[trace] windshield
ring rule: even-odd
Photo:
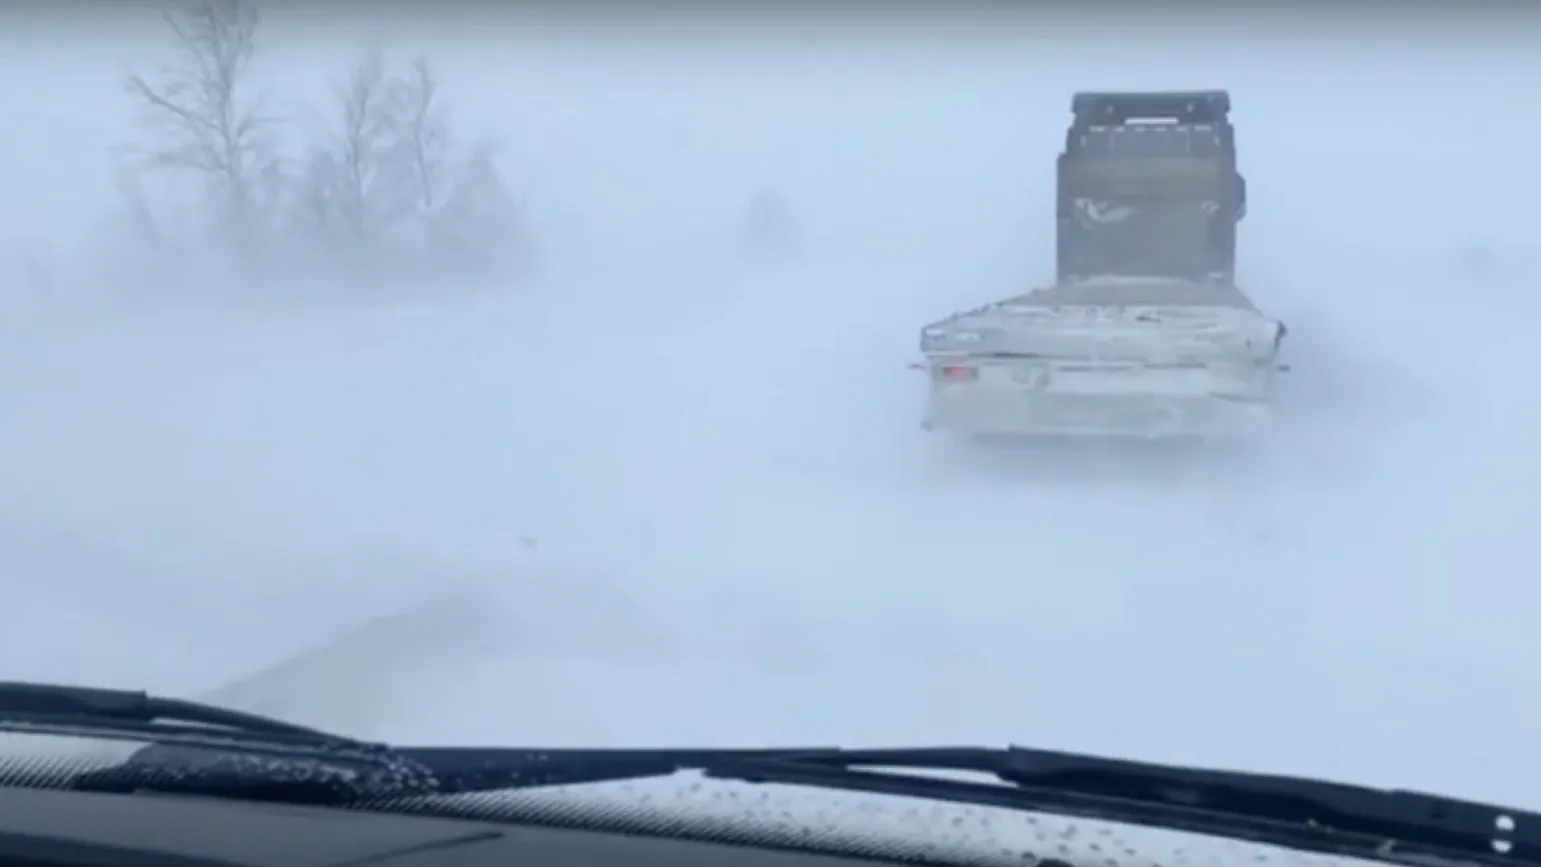
[[[1072,200],[1073,220],[1064,230],[1068,233],[1066,255],[1069,273],[1081,276],[1113,275],[1203,278],[1212,273],[1224,273],[1230,259],[1214,222],[1220,218],[1218,202],[1201,200],[1175,201],[1110,200],[1078,198]]]
[[[1519,744],[1541,717],[1528,698],[1536,339],[1528,190],[1512,79],[1536,62],[1474,17],[1466,31],[1264,31],[1220,9],[1213,37],[1140,24],[974,19],[932,28],[923,16],[852,26],[852,9],[787,25],[725,16],[663,27],[623,15],[609,24],[422,3],[371,13],[212,4],[220,22],[178,19],[182,37],[147,6],[80,16],[29,9],[0,30],[12,81],[0,227],[0,537],[11,621],[2,638],[9,676],[204,697],[366,738],[419,743],[724,746],[1030,743],[1087,752],[1319,776],[1541,806]],[[915,374],[915,335],[928,325],[1056,282],[1056,170],[1075,89],[1228,87],[1250,198],[1238,245],[1236,287],[1250,303],[1143,323],[1117,309],[1083,317],[1011,312],[1012,336],[1047,334],[1085,358],[1048,378],[1030,365]],[[1082,413],[1131,393],[1143,418],[1249,409],[1269,376],[1271,434],[1242,448],[1149,438],[1062,444],[926,428],[931,400],[959,396],[936,417],[1009,427],[1042,418],[1039,391]],[[1118,200],[1076,213],[1087,272],[1139,259],[1174,274],[1206,260],[1204,200],[1140,206],[1116,219]],[[1096,365],[1098,352],[1266,342],[1289,324],[1280,365],[1178,373]],[[234,38],[229,129],[179,116],[211,42]],[[774,190],[797,243],[758,245],[746,237],[759,190]],[[1387,116],[1439,117],[1387,147]]]

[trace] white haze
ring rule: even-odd
[[[109,311],[75,298],[9,300],[0,348],[0,499],[7,674],[197,694],[443,589],[476,588],[501,600],[473,625],[420,630],[423,646],[382,648],[355,671],[357,693],[319,697],[312,718],[379,737],[532,743],[1013,742],[1326,775],[1541,805],[1529,742],[1541,719],[1533,699],[1535,491],[1541,488],[1541,328],[1530,268],[1540,184],[1532,22],[1231,22],[1053,21],[857,27],[850,12],[812,24],[529,25],[401,8],[367,25],[342,3],[329,13],[274,9],[268,71],[288,95],[344,67],[366,37],[434,57],[460,113],[511,142],[506,167],[528,191],[547,260],[539,285],[491,299],[424,285],[419,301],[247,311],[206,304]],[[1074,89],[1230,88],[1251,201],[1241,249],[1247,290],[1293,327],[1289,435],[1248,461],[1045,468],[1022,456],[973,457],[917,430],[921,383],[904,370],[924,323],[1042,281],[1052,272],[1052,169]],[[8,26],[0,63],[9,79],[0,225],[20,242],[47,238],[64,260],[89,260],[115,205],[106,150],[132,132],[118,76],[155,60],[154,20],[81,13]],[[803,261],[772,270],[735,260],[735,222],[757,186],[784,192],[813,239]]]

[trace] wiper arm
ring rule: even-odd
[[[0,682],[0,732],[147,742],[121,763],[81,770],[68,756],[59,761],[68,769],[63,783],[73,789],[108,792],[154,791],[299,803],[338,804],[395,797],[455,794],[663,776],[716,761],[793,757],[828,749],[567,750],[433,747],[392,747],[217,705],[150,695],[144,692],[25,682]]]
[[[1156,764],[1029,748],[942,748],[837,750],[827,755],[805,755],[786,760],[722,762],[700,768],[709,776],[751,782],[776,783],[933,798],[1132,823],[1278,844],[1296,849],[1423,864],[1433,857],[1493,863],[1541,862],[1541,814],[1411,791],[1382,789],[1303,778]],[[1006,786],[896,774],[891,771],[953,771],[991,774]]]
[[[240,746],[192,745],[180,740],[150,743],[121,764],[71,773],[63,784],[75,790],[101,792],[146,791],[318,805],[343,805],[403,798],[467,794],[668,777],[681,770],[703,769],[725,763],[794,760],[804,755],[829,752],[830,748],[708,749],[569,749],[445,747],[387,747],[383,745],[315,750],[272,751]]]
[[[54,734],[123,739],[166,739],[250,741],[281,746],[324,748],[365,747],[363,742],[324,731],[234,709],[192,701],[154,696],[144,692],[25,682],[0,682],[0,732]]]
[[[1409,791],[1387,790],[1301,778],[1155,764],[1028,748],[937,747],[877,749],[805,747],[756,750],[398,749],[398,753],[433,771],[437,795],[662,777],[681,771],[698,771],[711,778],[916,797],[1121,822],[1277,844],[1288,848],[1427,865],[1431,858],[1498,864],[1541,863],[1541,814]],[[920,774],[939,772],[971,772],[995,777],[987,782]]]
[[[23,682],[0,682],[0,733],[35,734],[150,743],[134,751],[127,761],[101,768],[88,757],[58,757],[53,774],[31,762],[25,779],[34,785],[63,784],[80,790],[107,791],[146,790],[332,804],[367,797],[375,793],[424,790],[432,785],[428,772],[388,747],[260,715],[211,704],[150,695],[145,692]]]
[[[139,789],[333,804],[391,797],[447,795],[663,777],[694,770],[714,778],[908,796],[1125,822],[1274,843],[1296,849],[1422,863],[1433,857],[1492,863],[1541,862],[1541,814],[1409,791],[1387,790],[1300,778],[1155,764],[1036,749],[951,747],[872,749],[805,747],[758,749],[589,749],[398,747],[375,744],[228,708],[125,691],[0,681],[0,731],[58,734],[151,742],[120,765],[72,774],[67,785],[81,789],[124,791]],[[979,772],[996,778],[984,783],[903,772]]]

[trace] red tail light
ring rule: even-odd
[[[939,368],[939,378],[950,381],[966,381],[976,379],[978,375],[977,368],[969,365],[945,365]]]

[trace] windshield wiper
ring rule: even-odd
[[[205,739],[209,741],[247,741],[273,745],[320,748],[366,747],[363,741],[264,716],[199,702],[154,696],[144,692],[37,683],[0,681],[0,732],[57,734],[126,739],[187,738],[189,742]]]
[[[662,776],[717,760],[797,755],[829,749],[550,750],[515,748],[399,747],[354,738],[214,704],[155,696],[144,692],[56,684],[0,681],[0,733],[34,734],[147,743],[120,763],[80,768],[77,757],[60,757],[71,789],[110,792],[153,791],[314,804],[341,804],[392,797],[466,793]]]
[[[1439,859],[1498,864],[1541,863],[1541,814],[1410,791],[1389,790],[1292,777],[1164,765],[1029,748],[932,747],[873,749],[802,747],[755,749],[585,749],[414,747],[370,743],[239,711],[131,692],[0,682],[0,730],[148,741],[121,764],[73,771],[63,785],[92,791],[154,791],[320,804],[344,804],[393,798],[461,794],[666,777],[690,770],[712,778],[913,797],[1136,824],[1270,843],[1293,849],[1425,865]],[[989,775],[986,781],[940,776],[938,771]]]
[[[33,734],[146,743],[119,765],[90,755],[52,757],[46,765],[30,761],[26,779],[33,784],[56,785],[61,774],[72,788],[101,791],[152,790],[330,803],[366,796],[373,791],[427,788],[431,782],[428,772],[394,752],[390,747],[231,708],[133,691],[26,682],[0,682],[0,733]]]
[[[1035,749],[950,747],[874,749],[807,747],[759,749],[675,749],[391,748],[396,774],[350,775],[348,785],[318,786],[324,770],[339,768],[339,757],[307,764],[309,777],[296,778],[294,765],[278,786],[264,770],[209,751],[166,753],[152,747],[116,772],[140,768],[126,777],[140,787],[195,793],[331,803],[399,796],[460,794],[665,777],[692,770],[712,778],[922,798],[1129,823],[1271,843],[1287,848],[1428,865],[1431,858],[1498,864],[1541,863],[1541,814],[1415,792],[1379,789],[1300,778],[1162,765]],[[991,774],[993,782],[943,777],[936,771]],[[146,772],[166,768],[169,759],[179,771],[157,784]],[[77,787],[94,788],[89,774],[80,776]]]
[[[729,761],[700,768],[709,777],[940,799],[1128,823],[1265,842],[1296,849],[1427,865],[1431,858],[1500,864],[1541,863],[1541,813],[1405,790],[1382,789],[1304,778],[1157,764],[1030,748],[934,747],[834,751],[828,755],[806,755],[788,759]],[[916,776],[904,772],[956,771],[990,774],[999,782],[984,783]]]
[[[1129,823],[1271,843],[1295,849],[1428,865],[1430,858],[1499,864],[1541,863],[1541,814],[1411,791],[1382,789],[1303,778],[1156,764],[1031,748],[938,747],[861,749],[807,747],[763,750],[440,750],[401,750],[441,772],[441,791],[495,790],[666,776],[679,771],[698,771],[711,778],[924,798]],[[965,773],[993,777],[984,781],[957,776]]]

